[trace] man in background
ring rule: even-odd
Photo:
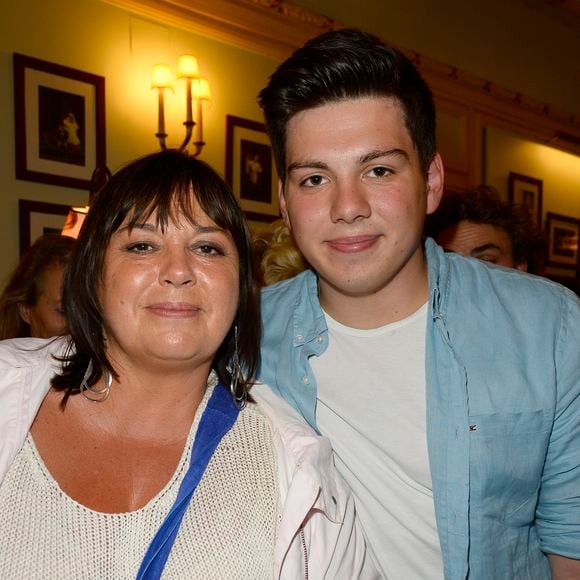
[[[491,187],[482,186],[465,192],[453,192],[444,196],[437,210],[426,218],[425,232],[446,250],[500,265],[540,274],[542,269],[540,263],[543,256],[543,238],[530,216],[525,206],[505,203]]]
[[[443,167],[435,143],[435,109],[429,88],[407,57],[373,37],[355,30],[339,30],[314,38],[279,66],[259,96],[277,162],[281,213],[311,269],[262,290],[263,333],[261,378],[288,401],[334,445],[336,465],[355,493],[358,511],[377,564],[389,580],[466,580],[534,580],[580,578],[580,302],[560,285],[444,252],[430,238],[423,244],[424,217],[436,210],[443,192]]]

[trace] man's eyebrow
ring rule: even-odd
[[[366,163],[373,160],[387,157],[399,157],[408,160],[409,156],[407,152],[403,150],[398,148],[382,150],[374,150],[364,155],[360,159],[360,163]]]
[[[407,152],[401,149],[395,148],[396,149],[374,150],[369,152],[360,157],[359,163],[363,164],[376,159],[388,157],[399,157],[408,160],[409,156]],[[287,173],[300,169],[313,169],[328,170],[329,168],[328,164],[314,159],[307,159],[305,160],[297,161],[290,164],[287,169]]]
[[[300,169],[313,169],[328,170],[328,164],[320,161],[306,159],[302,161],[297,161],[290,164],[287,169],[287,173]]]
[[[501,248],[497,245],[493,243],[488,243],[480,246],[474,247],[470,252],[471,255],[481,253],[491,249],[501,250]]]

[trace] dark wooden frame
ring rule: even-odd
[[[100,76],[15,53],[13,57],[15,118],[15,140],[16,178],[31,181],[82,189],[90,189],[91,175],[95,168],[106,166],[105,103],[105,78]],[[85,150],[87,154],[84,165],[41,159],[38,151],[34,150],[33,144],[41,139],[40,134],[34,135],[34,129],[39,127],[39,121],[27,117],[27,108],[40,110],[40,98],[35,87],[45,87],[82,97],[86,96],[86,122],[82,127],[83,131]],[[73,85],[81,89],[78,93],[74,91]]]
[[[575,218],[559,214],[548,212],[546,215],[546,224],[545,228],[547,243],[546,265],[553,267],[574,270],[578,273],[580,268],[580,247],[577,246],[580,242],[580,219]],[[572,249],[570,257],[562,256],[557,256],[556,240],[554,234],[554,228],[559,225],[572,232],[576,239],[576,248]]]
[[[275,166],[270,143],[268,138],[265,125],[261,123],[231,115],[226,115],[226,144],[225,173],[227,182],[234,192],[248,220],[269,222],[273,221],[279,217],[279,205],[277,189],[277,180]],[[264,151],[268,148],[270,157],[267,163],[269,164],[270,186],[267,193],[270,200],[266,202],[244,199],[242,191],[242,180],[241,176],[243,161],[241,157],[241,147],[242,135],[246,135],[246,141],[253,142]]]
[[[524,188],[527,188],[526,191],[533,191],[535,198],[535,206],[530,213],[536,224],[540,229],[542,224],[542,204],[543,184],[542,180],[513,172],[510,172],[508,180],[508,201],[513,204],[527,205],[522,194]]]
[[[52,203],[42,202],[20,199],[19,202],[19,248],[20,256],[22,256],[35,240],[43,232],[34,232],[32,226],[32,213],[43,214],[53,216],[62,216],[62,225],[64,225],[66,218],[70,209],[70,206]]]

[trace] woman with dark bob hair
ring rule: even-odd
[[[376,578],[355,516],[352,497],[334,471],[330,442],[312,432],[300,417],[265,385],[251,384],[259,358],[260,324],[253,276],[251,239],[244,217],[231,191],[210,167],[180,151],[168,150],[139,159],[120,170],[96,195],[80,234],[64,283],[64,304],[72,336],[53,340],[13,339],[0,344],[0,578],[200,578],[207,579],[316,578]]]

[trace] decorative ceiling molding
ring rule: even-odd
[[[548,4],[561,10],[565,11],[567,15],[580,16],[580,0],[543,0]]]
[[[343,28],[344,24],[284,0],[102,0],[145,17],[162,22],[281,60],[309,39],[326,31]],[[432,87],[436,98],[440,94],[494,117],[521,130],[532,138],[576,154],[580,154],[580,118],[576,115],[453,67],[436,61],[414,51],[398,47],[415,63]]]

